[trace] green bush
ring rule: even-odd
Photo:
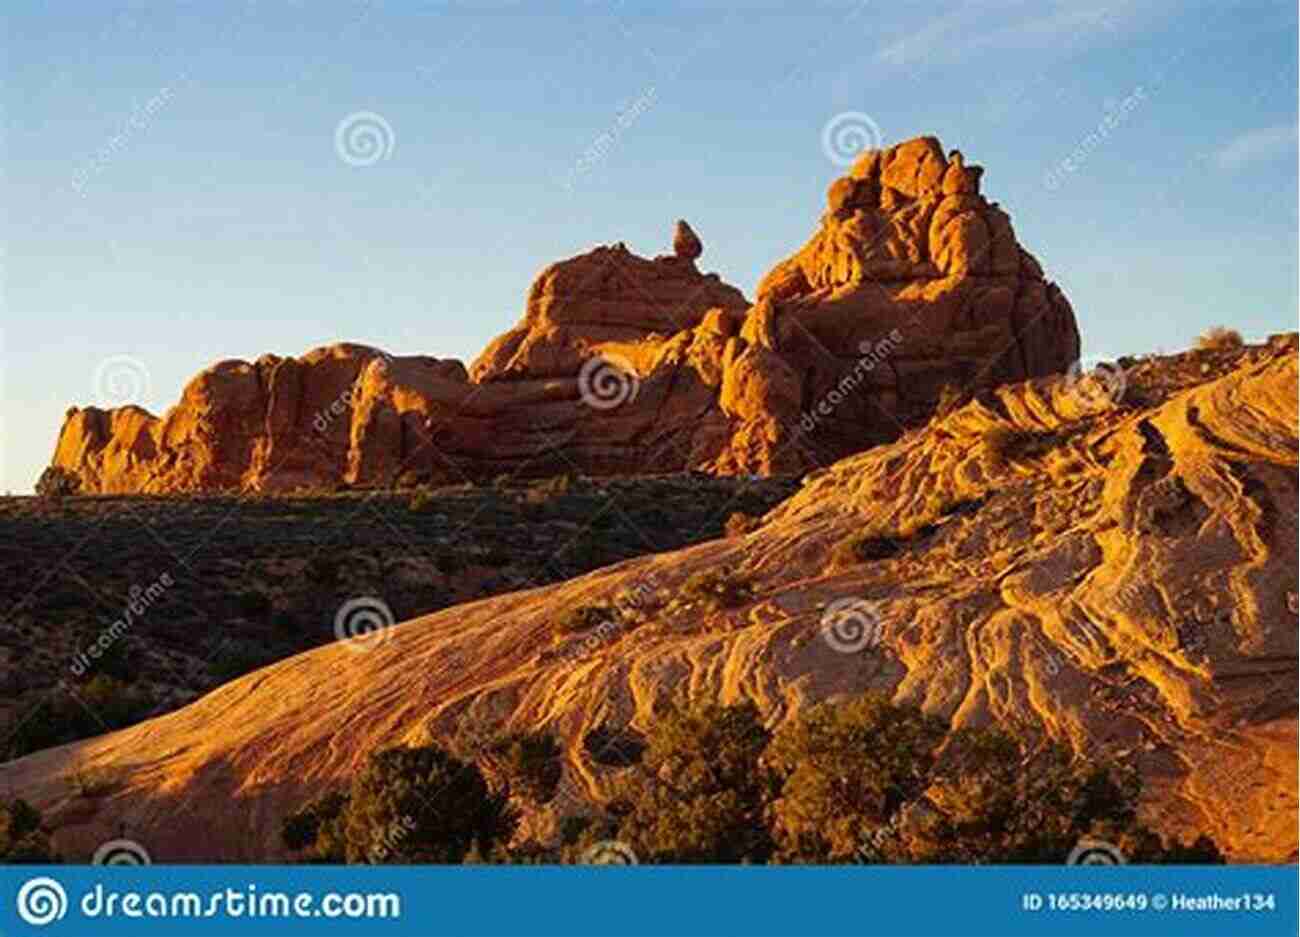
[[[570,634],[583,633],[602,625],[619,623],[621,615],[617,608],[603,604],[579,606],[568,611],[557,624],[556,629],[560,634]]]
[[[679,594],[679,600],[690,604],[701,603],[714,610],[719,610],[739,607],[752,599],[754,594],[753,584],[745,578],[730,572],[709,570],[692,575],[682,585]]]
[[[736,537],[743,536],[756,530],[762,526],[763,518],[742,512],[733,512],[728,518],[724,526],[725,534],[729,537]]]
[[[408,501],[408,508],[411,512],[420,513],[430,510],[435,504],[435,500],[431,491],[425,488],[419,488],[412,493]]]
[[[312,861],[326,863],[342,863],[346,861],[346,839],[344,833],[345,815],[350,802],[350,794],[335,791],[327,793],[311,801],[294,813],[284,818],[281,829],[281,839],[286,848],[293,852],[305,852]]]
[[[851,535],[838,543],[833,549],[831,557],[834,567],[845,568],[867,562],[888,559],[897,555],[902,551],[903,545],[898,538],[859,532]]]
[[[0,761],[24,756],[32,752],[97,735],[138,722],[154,707],[154,701],[144,692],[126,683],[102,674],[81,685],[72,687],[70,692],[48,696],[37,705],[36,711],[15,716],[8,727],[0,730],[0,737],[6,739],[0,751]]]
[[[268,664],[275,659],[274,655],[265,648],[251,641],[229,640],[221,644],[207,665],[208,673],[219,682],[228,682]]]
[[[1215,326],[1208,329],[1197,338],[1195,349],[1203,351],[1212,351],[1235,350],[1243,347],[1244,343],[1242,336],[1237,330],[1221,326]]]
[[[539,732],[513,733],[495,741],[489,749],[489,754],[499,760],[509,783],[510,791],[539,804],[547,802],[554,797],[563,769],[562,750],[554,738],[548,734]]]
[[[492,793],[477,766],[460,761],[438,746],[389,748],[372,754],[363,770],[353,778],[349,794],[333,793],[310,803],[285,819],[280,833],[285,846],[312,861],[395,863],[461,863],[474,847],[482,854],[490,854],[497,844],[509,841],[516,819],[507,806],[505,793]]]
[[[60,858],[51,845],[48,835],[43,827],[41,814],[22,799],[0,802],[0,864],[51,864],[61,862]]]
[[[946,733],[946,723],[912,708],[893,706],[880,694],[869,694],[842,704],[823,704],[781,727],[763,759],[777,793],[772,812],[773,832],[781,862],[851,862],[871,831],[887,822],[900,805],[921,793],[928,778],[935,749]]]
[[[763,760],[779,793],[770,810],[778,861],[798,862],[983,863],[1061,863],[1082,838],[1100,839],[1117,846],[1130,862],[1222,861],[1214,844],[1205,837],[1190,846],[1167,844],[1136,821],[1140,784],[1135,774],[1103,760],[1082,761],[1055,747],[1027,756],[1013,737],[993,729],[965,729],[946,736],[946,724],[911,707],[895,706],[877,694],[843,704],[819,706],[779,730]]]
[[[764,862],[771,851],[771,841],[763,821],[765,791],[758,761],[770,738],[753,703],[733,706],[673,707],[656,719],[646,738],[647,745],[638,766],[615,784],[612,811],[617,818],[616,838],[631,847],[641,862],[683,863],[726,862]]]

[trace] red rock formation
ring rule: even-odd
[[[521,323],[490,343],[471,367],[426,357],[392,357],[364,345],[335,345],[297,357],[222,362],[201,373],[161,420],[137,408],[70,410],[53,462],[80,475],[85,491],[168,491],[388,484],[402,475],[455,480],[487,474],[626,473],[695,469],[721,473],[797,472],[894,438],[930,415],[944,385],[974,390],[1064,370],[1079,356],[1078,335],[1070,305],[1016,241],[1007,214],[979,194],[980,171],[927,136],[865,155],[828,190],[829,206],[813,239],[764,277],[752,308],[741,292],[695,266],[704,245],[685,221],[677,222],[672,254],[645,260],[618,244],[548,266],[532,285]]]
[[[311,798],[345,787],[369,752],[400,744],[448,743],[467,724],[489,733],[542,730],[556,735],[564,751],[564,795],[533,811],[530,829],[553,842],[559,819],[611,798],[617,770],[591,760],[584,743],[599,726],[645,730],[684,685],[698,702],[753,702],[774,726],[825,700],[877,690],[961,728],[1001,725],[1025,741],[1051,739],[1085,758],[1116,758],[1143,778],[1141,814],[1161,834],[1190,840],[1206,832],[1236,861],[1295,862],[1297,843],[1296,521],[1297,339],[1291,334],[1267,346],[1138,362],[1117,374],[1129,390],[1121,407],[1064,378],[1008,385],[888,444],[819,471],[750,533],[621,563],[573,580],[463,604],[388,629],[362,653],[346,641],[327,645],[243,676],[177,711],[117,732],[49,749],[0,766],[0,788],[44,811],[62,854],[78,862],[125,827],[162,862],[264,861],[284,858],[279,821]],[[753,592],[738,608],[710,609],[680,598],[689,577],[723,569],[745,578]],[[576,607],[629,606],[631,617],[606,635],[559,633],[555,624]],[[897,547],[889,556],[847,566],[832,559],[847,538],[866,535]],[[90,800],[74,782],[79,772],[113,777],[112,789]],[[828,614],[846,601],[859,617]]]

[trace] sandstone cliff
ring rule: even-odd
[[[1157,829],[1187,837],[1208,831],[1235,860],[1296,859],[1297,573],[1297,341],[1293,334],[1261,346],[1124,362],[1081,379],[1044,378],[992,390],[897,440],[819,471],[752,533],[612,566],[566,583],[491,598],[400,624],[363,652],[343,642],[312,651],[238,679],[179,711],[119,732],[43,752],[0,767],[0,786],[46,810],[61,848],[82,859],[101,841],[125,832],[163,861],[274,859],[280,818],[311,796],[338,785],[378,746],[446,739],[469,719],[490,728],[545,728],[559,735],[568,756],[558,813],[601,798],[616,767],[598,763],[584,744],[594,730],[635,731],[650,725],[657,705],[684,686],[694,699],[753,700],[773,725],[816,701],[877,687],[961,726],[998,722],[1028,739],[1052,736],[1086,757],[1103,751],[1137,767],[1146,782],[1144,810]],[[753,596],[734,609],[711,610],[682,597],[683,582],[703,570],[739,577],[752,585]],[[555,622],[577,606],[624,601],[636,612],[596,639],[555,633]],[[70,771],[100,769],[114,782],[94,799],[77,796]],[[832,562],[848,537],[862,538],[863,562]],[[555,816],[538,815],[532,828],[544,831]]]
[[[691,469],[726,474],[803,471],[894,438],[928,418],[945,386],[977,389],[1065,370],[1079,355],[1079,338],[1070,305],[1016,240],[1006,213],[979,194],[981,171],[926,136],[866,155],[830,187],[828,208],[812,241],[765,276],[752,307],[739,290],[696,268],[704,243],[684,220],[675,225],[672,254],[646,260],[615,244],[551,265],[532,284],[521,323],[491,342],[472,366],[421,356],[393,356],[353,343],[318,349],[299,357],[220,362],[193,378],[176,405],[159,419],[136,407],[72,409],[60,433],[52,462],[77,474],[88,492],[163,492],[387,485],[402,477],[458,481],[467,475],[580,473],[600,475]]]

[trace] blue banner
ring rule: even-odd
[[[0,933],[7,935],[245,935],[410,935],[568,937],[627,935],[721,935],[812,937],[819,935],[958,935],[962,937],[1034,935],[1113,937],[1296,935],[1300,927],[1297,916],[1297,870],[1295,866],[685,867],[603,865],[554,867],[306,866],[11,866],[0,868]]]

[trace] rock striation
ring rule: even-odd
[[[1297,339],[1291,334],[1267,345],[1120,364],[1107,382],[1049,378],[1003,386],[891,442],[807,476],[801,489],[748,533],[620,563],[573,580],[472,602],[399,624],[361,652],[341,641],[242,676],[178,711],[123,730],[48,750],[0,766],[0,787],[43,810],[61,851],[78,862],[124,828],[160,861],[269,861],[281,857],[280,820],[312,797],[343,786],[370,752],[393,744],[449,743],[467,725],[489,733],[543,729],[559,738],[566,756],[560,797],[528,822],[540,839],[557,836],[557,819],[605,801],[618,768],[595,760],[587,743],[597,733],[645,731],[660,706],[687,685],[694,700],[753,701],[772,727],[819,701],[877,689],[960,727],[1000,724],[1028,743],[1051,738],[1085,758],[1100,753],[1132,766],[1143,777],[1143,821],[1186,840],[1207,832],[1233,860],[1294,862],[1297,854]],[[739,577],[753,594],[734,609],[712,610],[684,600],[683,583],[703,571]],[[555,623],[580,606],[616,604],[637,614],[595,636],[559,631]],[[74,783],[79,771],[101,773],[116,781],[104,795],[86,799]],[[871,538],[870,560],[842,563],[839,547],[862,535]]]
[[[1016,239],[1006,212],[980,195],[981,171],[928,136],[862,155],[846,176],[833,181],[819,228],[807,244],[764,276],[752,305],[740,291],[696,267],[703,241],[684,219],[675,224],[671,254],[643,259],[619,243],[553,264],[533,281],[520,323],[494,340],[467,369],[455,360],[393,355],[358,344],[335,344],[298,357],[219,362],[192,379],[177,404],[159,419],[137,407],[72,409],[60,433],[52,463],[77,474],[87,492],[168,492],[388,485],[402,479],[454,481],[497,474],[539,475],[569,472],[597,475],[694,470],[720,474],[800,472],[893,439],[928,418],[947,387],[970,392],[1065,370],[1079,357],[1079,336],[1070,304]]]

